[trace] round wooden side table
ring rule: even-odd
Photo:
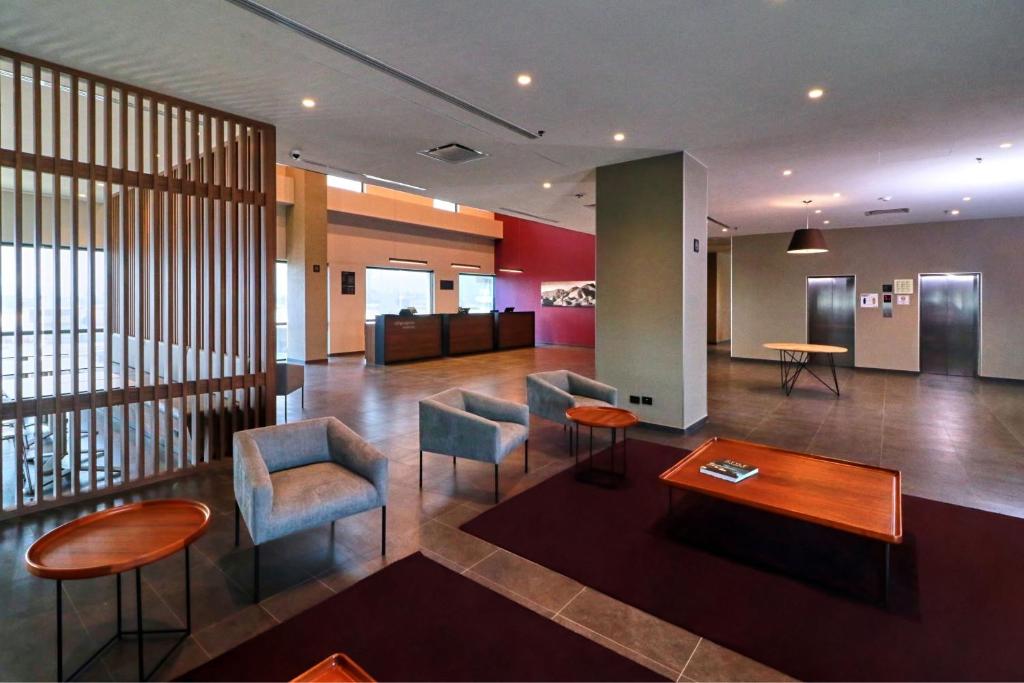
[[[191,611],[189,546],[206,531],[211,514],[209,508],[201,502],[179,499],[161,499],[128,504],[92,513],[50,531],[35,541],[26,552],[25,559],[28,571],[38,577],[55,580],[57,591],[57,680],[63,682],[62,581],[115,575],[117,590],[117,632],[67,678],[72,680],[112,644],[126,635],[137,636],[139,680],[147,680],[191,633]],[[186,625],[184,629],[143,630],[141,567],[168,557],[184,548],[185,553]],[[144,670],[143,635],[181,634],[176,643],[148,674]],[[121,573],[133,569],[135,573],[137,629],[128,631],[122,628]]]
[[[572,422],[575,433],[573,452],[575,459],[575,467],[577,479],[586,482],[608,487],[615,487],[626,477],[627,461],[627,449],[626,430],[639,422],[639,418],[632,412],[621,408],[600,406],[583,406],[568,409],[565,417]],[[597,468],[593,466],[593,430],[595,427],[611,429],[612,442],[609,450],[610,468]],[[579,429],[581,425],[589,428],[589,467],[583,471],[579,471]],[[618,429],[622,431],[622,467],[621,472],[615,469],[615,455]]]

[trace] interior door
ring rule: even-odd
[[[980,273],[968,274],[946,274],[922,275],[920,281],[920,368],[922,372],[960,376],[977,376],[978,366],[980,319]]]
[[[809,277],[807,283],[807,338],[809,343],[835,345],[849,349],[846,353],[834,355],[836,366],[853,367],[854,361],[856,297],[854,276],[827,276],[825,277]],[[818,358],[812,355],[812,362],[827,362],[826,357]]]

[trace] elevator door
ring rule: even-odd
[[[980,297],[980,274],[940,274],[936,275],[922,275],[920,282],[920,368],[922,372],[962,376],[977,376],[978,360]]]
[[[848,349],[846,353],[836,354],[834,359],[837,366],[853,367],[854,362],[855,323],[856,299],[854,276],[834,276],[832,277],[810,277],[807,283],[808,343],[842,346]],[[826,357],[818,358],[812,356],[812,362],[827,362]]]

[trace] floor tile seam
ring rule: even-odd
[[[600,632],[575,620],[560,614],[557,614],[550,619],[554,620],[558,617],[590,633],[594,634],[611,642],[623,649],[635,655],[640,659],[649,661],[658,665],[670,671],[676,671],[675,667],[643,653],[625,644],[606,634]],[[682,669],[677,676],[682,675]]]
[[[579,591],[578,591],[564,604],[558,609],[552,617],[552,619],[561,615],[567,607],[578,598],[587,588],[588,586],[582,585]]]
[[[479,584],[486,588],[501,595],[501,592],[492,588],[489,584],[496,586],[527,603],[536,607],[538,611],[547,612],[552,612],[552,610],[516,590],[489,577],[474,571],[467,570],[462,574],[468,577],[472,576],[487,582]],[[546,618],[553,620],[556,615],[552,613],[552,616]]]
[[[489,552],[486,556],[480,559],[464,569],[461,573],[465,574],[471,571],[483,562],[497,553],[500,549],[499,547],[495,546],[493,550]],[[461,533],[470,536],[470,535],[457,529]],[[443,553],[437,553],[446,557]]]
[[[700,645],[705,639],[699,635],[698,640],[690,654],[680,673],[679,677],[676,681],[680,680],[689,666],[696,652]]]

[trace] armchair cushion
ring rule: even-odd
[[[531,374],[527,376],[527,394],[530,413],[566,425],[565,411],[573,407],[584,406],[616,406],[618,389],[581,375],[564,370]]]
[[[369,481],[333,462],[323,462],[276,472],[271,477],[273,492],[273,506],[271,516],[263,530],[263,540],[270,540],[380,506],[381,502],[376,489]]]

